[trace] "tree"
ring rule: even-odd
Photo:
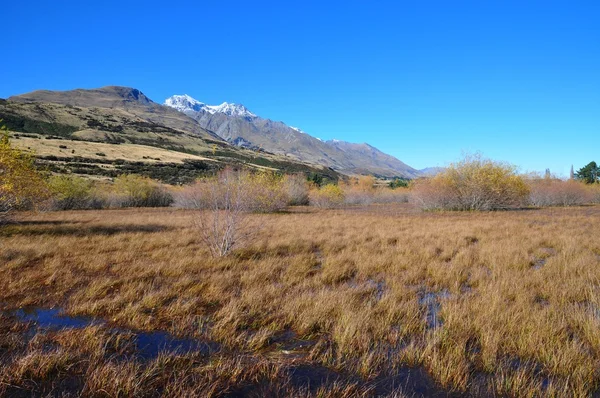
[[[547,179],[551,179],[552,177],[551,173],[549,168],[547,168],[545,172],[544,178]]]
[[[596,183],[599,182],[600,176],[600,169],[594,160],[582,168],[575,173],[575,177],[580,180],[588,184]]]
[[[34,205],[47,197],[48,193],[44,179],[34,166],[34,160],[31,154],[11,146],[8,130],[5,126],[0,126],[0,222],[6,219],[11,212],[16,209]]]
[[[573,165],[571,165],[570,174],[570,175],[569,179],[572,180],[575,178],[574,170]]]
[[[401,178],[395,178],[389,183],[389,187],[392,189],[401,188],[407,188],[409,184],[409,181],[405,179]]]

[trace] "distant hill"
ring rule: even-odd
[[[235,145],[251,148],[258,148],[296,160],[325,165],[346,174],[373,174],[379,176],[413,178],[419,176],[419,171],[367,144],[357,144],[340,141],[323,141],[286,124],[257,116],[242,105],[226,103],[216,106],[203,103],[187,95],[174,95],[166,100],[164,104],[182,112],[198,121],[199,125]]]
[[[79,174],[102,177],[113,177],[123,173],[138,173],[172,183],[188,182],[225,165],[234,165],[252,168],[266,168],[290,173],[299,172],[317,174],[326,179],[337,180],[339,174],[325,166],[299,161],[263,151],[238,147],[227,142],[214,133],[200,126],[197,121],[174,109],[155,103],[137,89],[111,86],[93,90],[49,91],[37,91],[0,101],[0,119],[14,134],[15,142],[18,146],[35,150],[38,161],[53,172],[74,172]]]
[[[439,173],[444,171],[446,169],[443,167],[427,167],[429,168],[420,169],[419,171],[420,175],[424,177],[433,176],[439,174]]]
[[[172,129],[195,134],[203,138],[222,140],[217,135],[204,129],[193,120],[169,107],[163,106],[152,101],[137,89],[117,86],[109,86],[97,89],[79,89],[67,91],[54,91],[42,90],[10,97],[8,101],[27,103],[45,103],[60,104],[85,108],[98,108],[112,111],[104,111],[105,114],[112,112],[129,116],[136,116],[140,118]]]

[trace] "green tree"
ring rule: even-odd
[[[599,182],[600,176],[600,169],[594,160],[582,168],[575,173],[575,177],[580,180],[588,184],[596,183]]]

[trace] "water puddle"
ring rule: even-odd
[[[557,254],[557,250],[553,248],[549,247],[543,247],[538,250],[539,256],[534,256],[530,262],[531,268],[536,270],[542,268],[546,263],[548,258],[553,256]]]
[[[167,332],[161,331],[145,332],[114,327],[116,328],[109,328],[112,332],[133,334],[136,348],[136,356],[146,360],[154,359],[162,353],[167,354],[173,354],[200,353],[204,355],[209,355],[219,350],[220,346],[216,343],[192,339],[177,338]],[[8,312],[8,314],[14,316],[21,321],[35,324],[34,330],[45,330],[82,329],[91,326],[107,326],[107,322],[100,319],[88,317],[70,316],[63,314],[60,309],[53,308],[49,309],[43,308],[26,308]]]
[[[546,263],[547,260],[543,258],[536,258],[530,262],[530,265],[532,269],[537,270],[541,269]]]
[[[394,396],[400,392],[399,396],[424,397],[447,397],[452,395],[447,392],[439,388],[435,382],[425,369],[421,368],[400,368],[395,375],[380,378],[374,382],[374,396]]]
[[[441,308],[440,300],[450,297],[450,293],[447,289],[443,289],[437,292],[427,292],[423,293],[419,299],[419,304],[426,308],[426,322],[428,330],[433,330],[438,328],[443,325],[443,320],[439,316],[439,312]]]

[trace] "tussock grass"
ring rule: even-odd
[[[99,317],[122,329],[167,331],[175,335],[219,342],[224,349],[210,356],[195,354],[166,354],[147,363],[130,356],[135,349],[128,333],[115,335],[102,326],[38,334],[23,341],[27,328],[8,315],[0,316],[0,394],[70,392],[87,395],[193,395],[218,396],[228,393],[285,396],[367,396],[391,394],[410,396],[410,391],[381,389],[383,379],[407,367],[423,368],[444,391],[504,396],[588,396],[598,389],[600,362],[600,221],[600,207],[559,208],[495,213],[421,213],[406,204],[331,210],[298,209],[287,213],[249,215],[261,228],[251,246],[241,248],[224,258],[212,258],[202,244],[193,224],[194,211],[167,209],[143,209],[21,214],[19,222],[1,229],[0,304],[4,310],[24,306],[62,306],[69,314]],[[439,322],[431,324],[432,309]],[[313,369],[303,380],[304,369]]]

